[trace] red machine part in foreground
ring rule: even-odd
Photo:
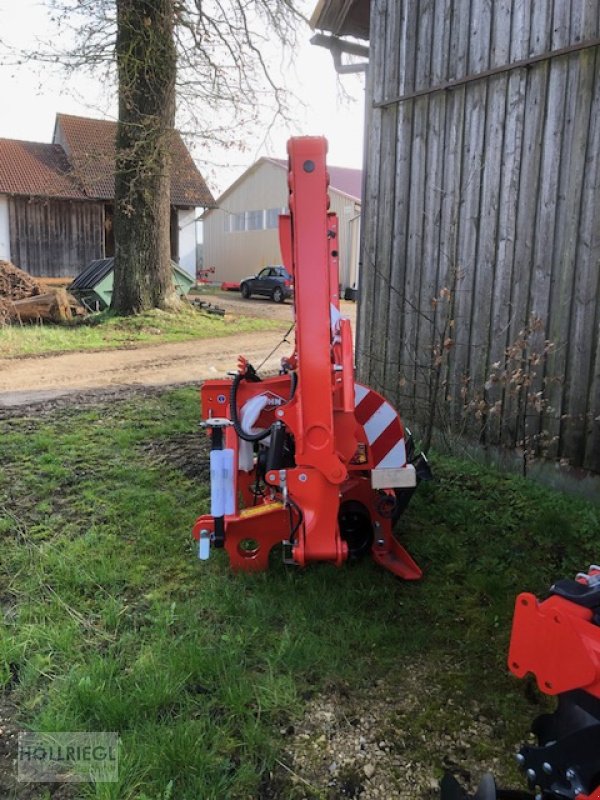
[[[485,776],[475,795],[476,800],[529,798],[539,800],[600,800],[600,567],[592,565],[587,573],[581,573],[573,580],[560,580],[551,587],[549,597],[540,603],[533,594],[523,593],[517,597],[508,660],[509,669],[519,678],[533,673],[541,692],[558,697],[555,712],[542,715],[534,720],[532,730],[537,739],[537,745],[524,745],[517,754],[517,762],[524,771],[531,793],[498,789],[491,775]],[[465,800],[468,796],[452,776],[446,775],[442,783],[442,800]]]
[[[575,580],[560,580],[551,587],[549,598],[540,603],[532,594],[524,593],[517,597],[508,661],[509,667],[518,678],[533,673],[541,692],[558,697],[558,705],[553,713],[540,716],[533,723],[532,730],[538,740],[538,746],[524,746],[517,755],[517,760],[524,771],[531,788],[538,787],[544,798],[575,798],[579,800],[600,800],[600,567],[592,565],[587,573],[580,573]]]
[[[392,533],[392,525],[414,490],[418,477],[429,477],[425,459],[412,459],[402,422],[390,404],[374,390],[355,382],[351,322],[339,313],[338,220],[329,210],[325,139],[301,136],[288,142],[289,215],[280,216],[280,239],[283,261],[294,280],[295,348],[282,362],[280,375],[261,379],[243,357],[233,378],[205,382],[201,390],[203,424],[211,434],[211,514],[200,516],[194,527],[194,537],[199,541],[201,558],[207,558],[210,546],[225,547],[233,569],[265,570],[272,547],[284,542],[287,561],[301,566],[320,561],[341,565],[350,555],[357,556],[370,551],[375,561],[404,579],[418,579],[422,572]]]
[[[522,678],[529,673],[533,673],[542,692],[553,695],[580,689],[600,700],[600,567],[592,566],[589,572],[578,575],[576,579],[559,581],[551,589],[551,597],[540,603],[533,595],[526,593],[519,595],[516,601],[508,663],[511,670],[517,677]]]

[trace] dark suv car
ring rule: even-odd
[[[240,289],[241,293],[244,298],[250,298],[253,294],[266,296],[279,303],[293,295],[293,288],[292,277],[283,266],[277,265],[264,267],[257,275],[243,279],[240,284]]]

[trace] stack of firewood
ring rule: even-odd
[[[74,297],[63,288],[53,288],[45,287],[25,272],[7,261],[0,260],[0,324],[10,322],[53,322],[58,323],[71,321],[74,317],[84,315],[85,310]]]
[[[39,283],[27,273],[5,260],[0,260],[0,297],[12,300],[18,300],[30,297],[41,293],[41,289]]]

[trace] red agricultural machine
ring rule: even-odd
[[[498,789],[491,774],[485,776],[473,798],[480,800],[600,800],[600,567],[592,566],[587,573],[581,573],[573,580],[560,580],[551,587],[548,598],[540,602],[532,594],[524,593],[517,596],[508,661],[509,669],[520,679],[532,673],[541,692],[558,698],[556,711],[535,718],[532,729],[538,744],[522,746],[516,757],[529,785],[530,792]],[[441,793],[442,800],[466,800],[469,796],[452,776],[446,775],[442,782]]]
[[[340,314],[338,260],[338,225],[336,215],[329,211],[326,140],[318,137],[300,137],[289,141],[289,215],[280,216],[280,242],[284,264],[294,279],[295,349],[281,361],[280,374],[260,379],[255,369],[241,356],[237,372],[230,379],[206,381],[201,390],[203,424],[211,435],[211,514],[199,517],[194,528],[201,558],[207,558],[211,546],[226,548],[232,568],[257,571],[267,568],[271,548],[283,542],[285,561],[301,566],[320,561],[341,565],[348,557],[371,553],[375,561],[403,579],[420,579],[421,570],[391,532],[393,524],[410,499],[419,479],[428,477],[429,470],[424,456],[414,457],[410,441],[396,411],[379,393],[355,381],[351,322]]]
[[[294,278],[295,344],[292,354],[282,359],[279,375],[261,378],[245,358],[240,357],[237,371],[228,379],[206,381],[201,390],[203,425],[211,436],[211,514],[199,517],[194,527],[200,558],[207,559],[212,547],[225,547],[234,570],[266,570],[272,548],[283,543],[284,561],[302,566],[321,561],[341,565],[344,561],[370,552],[375,561],[398,577],[414,581],[422,572],[391,531],[420,481],[431,477],[425,457],[415,455],[410,436],[392,406],[376,391],[355,381],[352,336],[349,320],[340,315],[337,218],[328,207],[325,139],[306,137],[289,141],[289,214],[280,217],[280,241],[284,264]],[[531,792],[497,789],[492,775],[486,775],[475,795],[476,800],[600,800],[600,568],[592,567],[588,573],[556,583],[543,603],[528,593],[517,598],[508,666],[518,678],[533,672],[542,692],[559,697],[556,712],[538,717],[532,728],[539,744],[524,746],[516,757],[525,773]],[[442,781],[442,800],[466,800],[469,796],[449,774]]]

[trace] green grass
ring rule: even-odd
[[[224,336],[232,334],[263,330],[284,329],[285,325],[279,321],[228,315],[224,318],[189,309],[175,313],[156,310],[130,317],[118,317],[106,311],[88,318],[85,322],[71,325],[8,325],[0,328],[0,357],[30,356],[50,353],[121,348]]]
[[[0,539],[0,606],[6,611],[0,634],[0,686],[19,674],[10,696],[20,707],[21,723],[39,730],[119,730],[122,746],[119,783],[80,788],[74,796],[119,800],[223,800],[260,797],[260,783],[282,753],[279,728],[302,715],[303,699],[340,685],[360,695],[378,678],[400,681],[406,665],[423,685],[422,709],[408,720],[414,759],[430,757],[422,743],[433,729],[451,734],[466,720],[460,710],[476,700],[498,731],[495,742],[481,742],[482,753],[506,754],[527,728],[533,715],[526,683],[507,677],[505,660],[515,593],[525,590],[543,593],[555,578],[572,575],[596,557],[600,508],[520,480],[449,458],[434,458],[435,482],[421,487],[403,522],[402,540],[427,572],[423,582],[405,584],[366,561],[339,569],[322,565],[302,571],[276,564],[267,575],[232,575],[222,551],[200,564],[189,536],[195,516],[207,510],[208,485],[153,455],[168,453],[169,444],[197,434],[197,394],[186,388],[155,397],[0,422]],[[289,783],[277,797],[325,797]],[[434,678],[440,688],[433,695],[424,690]]]

